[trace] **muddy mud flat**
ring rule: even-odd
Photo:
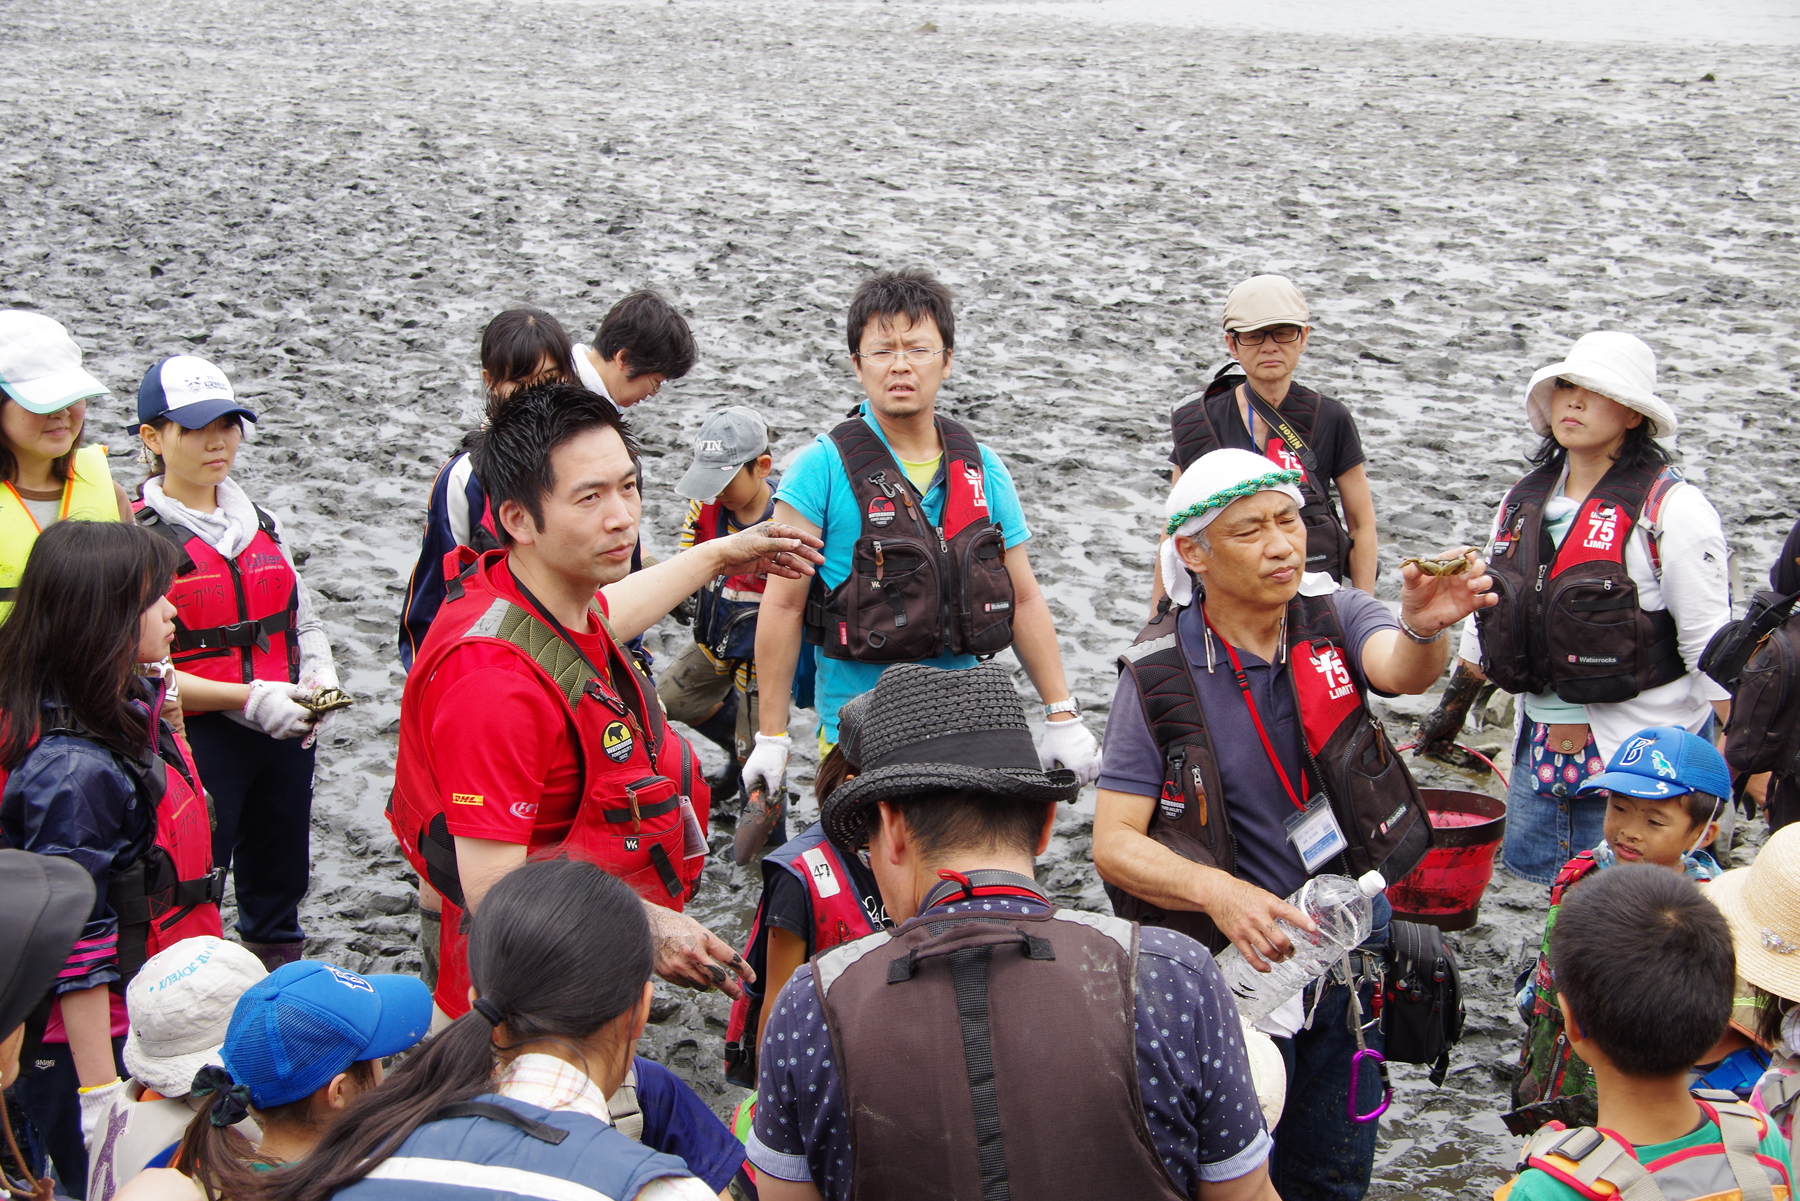
[[[656,285],[691,316],[704,356],[696,371],[633,413],[647,452],[646,540],[667,554],[684,508],[670,490],[705,413],[738,402],[766,413],[785,458],[854,403],[840,329],[854,283],[878,266],[930,264],[958,293],[958,356],[941,404],[1004,454],[1019,485],[1073,683],[1098,731],[1112,694],[1113,658],[1141,624],[1166,476],[1166,410],[1220,361],[1217,310],[1230,283],[1261,270],[1291,273],[1312,299],[1316,329],[1300,378],[1349,402],[1360,421],[1381,522],[1383,591],[1392,600],[1398,558],[1480,539],[1502,489],[1523,471],[1522,381],[1591,327],[1629,328],[1653,343],[1682,423],[1683,464],[1723,513],[1744,581],[1761,574],[1796,512],[1797,81],[1790,48],[1315,36],[1120,26],[982,6],[681,0],[646,2],[143,3],[123,14],[88,0],[22,0],[0,10],[0,304],[41,309],[68,323],[117,397],[90,410],[90,439],[108,443],[120,478],[141,478],[126,432],[137,379],[156,358],[186,351],[216,359],[263,418],[239,459],[239,480],[284,519],[358,705],[341,716],[320,756],[308,952],[364,970],[416,969],[413,890],[384,822],[401,688],[394,629],[430,479],[479,412],[475,339],[487,316],[513,302],[541,303],[583,335],[627,288]],[[1513,1147],[1496,1118],[1519,1031],[1507,993],[1541,926],[1542,890],[1498,881],[1476,927],[1460,934],[1471,1027],[1445,1088],[1401,1067],[1381,1146],[1376,1196],[1470,1196],[1501,1180]],[[721,1081],[724,999],[663,987],[646,1045],[724,1111],[741,1095]],[[729,830],[721,829],[692,913],[735,942],[744,936],[759,879],[729,864]],[[1042,875],[1062,903],[1106,907],[1088,860],[1090,799],[1062,817]],[[800,755],[798,816],[810,819],[810,760]],[[672,654],[684,635],[668,625],[652,638]],[[1422,702],[1395,702],[1396,733]],[[1430,780],[1482,782],[1436,766]]]

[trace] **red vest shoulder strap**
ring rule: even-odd
[[[1598,865],[1591,850],[1581,852],[1566,863],[1556,876],[1551,886],[1550,904],[1554,906],[1560,903],[1568,889],[1596,869]]]

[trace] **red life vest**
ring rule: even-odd
[[[721,662],[740,662],[752,659],[761,599],[766,587],[766,577],[752,573],[711,578],[698,593],[694,625],[695,641]],[[699,508],[693,523],[693,545],[728,536],[731,515],[723,505],[716,501]],[[773,514],[774,500],[772,492],[761,519],[768,520]]]
[[[197,676],[226,683],[247,683],[259,679],[296,683],[299,677],[299,648],[295,630],[299,600],[298,579],[276,536],[273,516],[256,507],[259,528],[247,547],[231,560],[192,530],[166,521],[140,499],[133,504],[138,524],[165,536],[183,551],[185,558],[167,594],[178,610],[172,660],[179,669]]]
[[[478,556],[463,547],[446,559],[464,563],[420,650],[403,695],[395,785],[387,813],[409,863],[445,897],[438,1004],[454,1017],[467,1009],[464,946],[459,930],[463,896],[443,803],[445,795],[433,765],[429,721],[421,695],[447,656],[470,640],[512,649],[548,692],[560,698],[582,768],[582,793],[575,820],[556,852],[599,865],[651,901],[680,912],[706,860],[705,824],[711,800],[692,748],[667,725],[654,693],[608,631],[606,665],[593,665],[532,609],[511,600],[513,591],[489,575],[506,559],[504,551]],[[503,738],[505,731],[489,729],[484,735]]]
[[[808,957],[845,942],[853,941],[879,929],[883,915],[868,913],[859,895],[860,890],[837,849],[826,837],[819,823],[765,856],[762,862],[764,889],[746,944],[745,957],[759,976],[759,982],[745,988],[742,997],[733,1002],[729,1015],[725,1051],[727,1079],[753,1089],[757,1079],[756,1036],[761,1008],[769,999],[759,985],[766,968],[768,935],[765,909],[771,881],[783,870],[800,881],[810,902],[813,936]]]
[[[114,757],[134,783],[138,794],[156,813],[153,843],[136,861],[113,872],[106,885],[107,903],[117,918],[117,962],[122,982],[128,982],[150,956],[189,937],[223,935],[219,906],[224,890],[225,869],[213,867],[211,817],[208,802],[189,748],[158,719],[158,754],[132,758],[113,750]],[[40,732],[39,738],[60,734],[99,742],[65,711],[60,722]],[[10,773],[0,768],[0,792]]]

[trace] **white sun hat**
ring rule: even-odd
[[[1656,394],[1656,356],[1649,346],[1636,336],[1619,331],[1595,331],[1580,337],[1563,360],[1540,369],[1532,376],[1527,389],[1526,408],[1533,430],[1541,436],[1550,436],[1550,405],[1557,378],[1563,379],[1611,399],[1644,415],[1649,421],[1653,438],[1667,438],[1675,433],[1678,423],[1673,408]]]
[[[107,395],[109,390],[81,366],[82,352],[65,328],[53,319],[38,313],[10,310],[0,312],[0,387],[10,398],[33,414],[46,415],[62,410],[79,401]]]
[[[245,947],[212,935],[184,939],[147,960],[126,989],[130,1028],[121,1056],[131,1078],[168,1098],[187,1096],[196,1072],[204,1065],[222,1066],[221,1051],[236,1003],[244,992],[268,974],[260,960]]]

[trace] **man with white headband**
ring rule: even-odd
[[[1430,827],[1416,786],[1367,705],[1364,693],[1422,693],[1439,679],[1448,658],[1447,628],[1494,601],[1480,556],[1465,546],[1444,555],[1468,566],[1440,576],[1405,566],[1399,617],[1368,594],[1304,570],[1307,542],[1297,475],[1248,450],[1224,449],[1201,456],[1178,481],[1169,500],[1161,555],[1169,602],[1127,651],[1106,734],[1093,836],[1093,858],[1119,915],[1189,933],[1217,951],[1234,944],[1258,971],[1293,952],[1277,920],[1312,930],[1311,920],[1285,900],[1318,873],[1360,876],[1373,869],[1392,882],[1412,869],[1430,845]],[[1377,1126],[1351,1121],[1349,1101],[1362,1113],[1379,1102],[1379,1082],[1364,1072],[1356,1098],[1347,1098],[1355,1043],[1348,1024],[1349,987],[1329,977],[1264,1020],[1263,1031],[1291,1043],[1290,1101],[1276,1132],[1270,1175],[1280,1197],[1355,1200],[1367,1189]],[[1369,1012],[1373,977],[1366,948],[1384,946],[1391,910],[1378,894],[1374,932],[1355,960],[1363,1010]],[[1379,1049],[1379,1029],[1364,1036]]]

